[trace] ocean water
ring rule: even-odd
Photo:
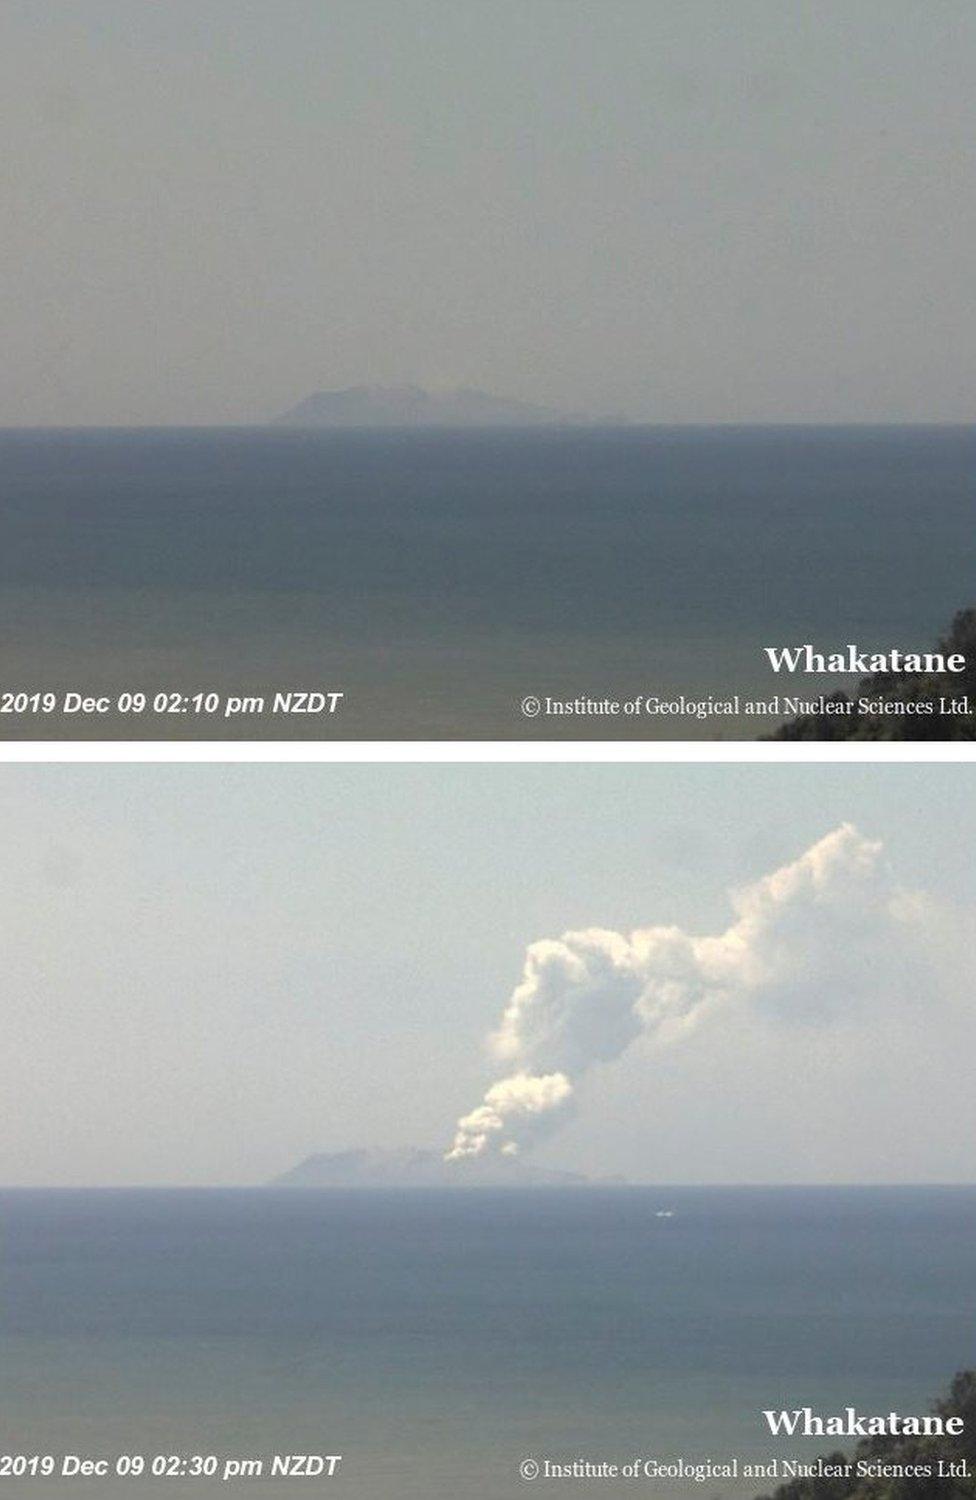
[[[496,1500],[526,1493],[516,1469],[523,1459],[627,1461],[636,1456],[697,1461],[811,1455],[837,1445],[770,1439],[758,1414],[766,1407],[924,1411],[958,1368],[976,1363],[976,1189],[598,1189],[442,1192],[225,1190],[5,1191],[0,1196],[2,1247],[0,1409],[1,1451],[114,1458],[119,1454],[261,1457],[287,1452],[343,1454],[337,1492],[362,1500],[398,1495],[411,1500]],[[4,1481],[9,1496],[141,1494],[173,1489],[175,1480],[13,1480]],[[320,1494],[320,1482],[181,1478],[176,1493]],[[767,1485],[640,1484],[642,1494],[750,1494]],[[634,1494],[636,1486],[595,1481],[572,1488],[602,1495]]]
[[[0,687],[27,692],[174,694],[172,710],[104,717],[0,713],[0,737],[272,738],[753,737],[776,720],[673,716],[626,719],[523,717],[522,698],[726,697],[735,692],[767,698],[785,685],[768,671],[762,644],[930,648],[957,608],[976,602],[976,428],[614,429],[460,433],[299,432],[269,429],[118,431],[7,431],[0,433]],[[344,691],[338,716],[282,717],[256,711],[225,718],[229,697],[267,697],[288,689]],[[218,710],[200,713],[180,700],[216,693]]]

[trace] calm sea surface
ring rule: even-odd
[[[800,429],[629,429],[454,433],[298,432],[272,429],[0,432],[0,683],[13,689],[221,696],[216,718],[181,704],[169,714],[73,718],[0,714],[1,736],[270,737],[753,737],[770,723],[723,718],[525,719],[523,697],[770,696],[785,685],[767,671],[762,644],[930,648],[956,609],[976,601],[976,428]],[[227,696],[265,696],[289,689],[339,689],[347,695],[336,719],[223,715]]]
[[[276,1452],[342,1453],[337,1492],[362,1500],[524,1496],[516,1466],[525,1457],[625,1461],[636,1455],[694,1460],[799,1455],[831,1448],[764,1438],[757,1412],[766,1407],[924,1411],[956,1369],[976,1362],[976,1189],[607,1189],[533,1192],[7,1191],[0,1194],[2,1250],[0,1450],[111,1456],[121,1453],[267,1457]],[[319,1494],[319,1483],[257,1479],[227,1484],[187,1480],[6,1482],[10,1497],[157,1493]],[[730,1494],[727,1482],[701,1486],[640,1485],[640,1494]],[[634,1494],[634,1485],[573,1485],[599,1495]]]

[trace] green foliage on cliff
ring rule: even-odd
[[[957,1437],[916,1437],[886,1436],[859,1440],[854,1456],[833,1452],[825,1461],[832,1465],[850,1464],[853,1472],[847,1477],[799,1479],[777,1487],[771,1500],[973,1500],[976,1495],[976,1370],[969,1369],[956,1375],[945,1398],[935,1403],[933,1411],[944,1418],[961,1417],[964,1423],[963,1432]],[[857,1476],[857,1460],[903,1466],[929,1466],[933,1472],[931,1477],[879,1478]],[[966,1476],[939,1477],[939,1463],[961,1465],[969,1471]]]
[[[962,673],[927,676],[891,673],[862,678],[849,700],[853,704],[850,713],[800,715],[779,727],[767,738],[786,741],[811,740],[976,740],[976,607],[957,612],[948,633],[935,648],[945,656],[962,653],[967,663]],[[861,713],[856,705],[861,697],[873,700],[882,699],[893,705],[919,704],[937,706],[941,700],[968,698],[968,711],[962,714],[918,713]],[[831,695],[832,702],[847,701],[847,695],[842,692]]]

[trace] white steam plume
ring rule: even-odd
[[[652,927],[626,935],[593,928],[530,944],[523,972],[491,1040],[493,1054],[511,1070],[488,1089],[481,1104],[459,1121],[449,1161],[492,1154],[514,1155],[560,1126],[573,1108],[580,1079],[596,1064],[614,1061],[642,1036],[665,1046],[690,1032],[713,1009],[744,1001],[771,1006],[779,1016],[802,1022],[835,1018],[909,971],[916,908],[890,884],[881,859],[881,848],[846,823],[810,847],[795,861],[731,895],[735,921],[719,936],[695,937],[676,927]]]

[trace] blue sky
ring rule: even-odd
[[[6,164],[0,194],[6,241],[0,422],[86,424],[264,420],[316,388],[364,383],[470,384],[553,405],[658,421],[972,420],[970,353],[976,333],[970,283],[976,216],[973,163],[976,12],[967,1],[821,0],[301,0],[168,0],[166,5],[132,5],[129,0],[7,0],[0,16],[0,63]]]
[[[527,944],[575,928],[677,925],[693,934],[720,934],[732,920],[727,893],[776,870],[847,819],[884,846],[884,865],[899,893],[920,892],[926,956],[917,990],[904,994],[883,962],[844,953],[851,936],[838,926],[834,992],[785,1023],[747,1013],[660,1057],[640,1046],[589,1077],[577,1120],[539,1151],[550,1163],[665,1181],[971,1178],[972,919],[976,909],[974,770],[967,765],[208,766],[202,765],[2,766],[5,1042],[0,1067],[10,1123],[0,1147],[0,1182],[259,1182],[309,1152],[361,1144],[448,1145],[455,1122],[496,1074],[483,1046],[518,978]],[[846,1014],[846,980],[868,1002]]]

